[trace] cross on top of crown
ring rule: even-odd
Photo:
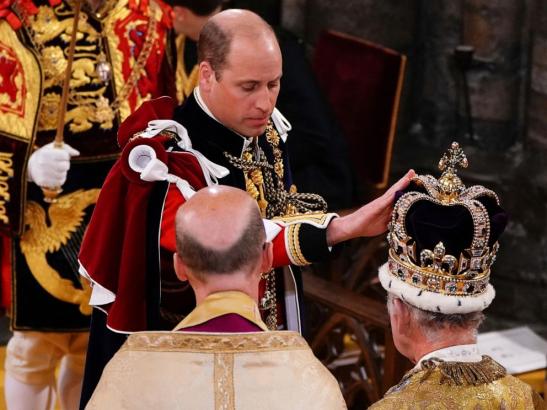
[[[468,165],[467,157],[457,142],[453,142],[447,152],[443,154],[438,166],[441,171],[448,171],[456,174],[456,167],[466,168]]]

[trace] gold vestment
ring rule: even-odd
[[[464,410],[468,409],[477,410],[522,410],[545,409],[545,404],[541,398],[529,385],[510,375],[505,374],[505,369],[488,356],[483,356],[483,361],[467,363],[461,362],[443,362],[438,365],[434,364],[428,369],[423,366],[421,370],[412,370],[404,376],[400,383],[389,390],[383,398],[368,409],[375,410],[385,410],[389,409],[406,410],[416,409],[441,410]]]
[[[283,331],[269,332],[232,333],[142,332],[131,335],[121,349],[107,365],[100,381],[86,409],[193,409],[253,410],[258,409],[328,410],[347,409],[336,379],[315,357],[305,340],[297,332]]]

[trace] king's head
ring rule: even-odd
[[[405,301],[421,309],[441,313],[466,313],[482,310],[490,304],[496,293],[489,282],[492,265],[498,250],[498,239],[507,224],[507,213],[501,208],[498,196],[493,191],[477,185],[466,188],[457,173],[457,167],[468,167],[467,158],[458,143],[454,142],[438,163],[443,174],[437,179],[430,175],[417,175],[405,191],[399,193],[389,226],[388,241],[390,246],[388,261],[380,270],[380,281],[385,289]]]

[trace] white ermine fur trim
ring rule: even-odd
[[[402,281],[389,271],[388,263],[386,263],[379,268],[379,278],[382,285],[385,290],[411,305],[423,310],[437,313],[450,314],[462,314],[481,311],[487,308],[491,303],[495,296],[495,291],[492,285],[488,284],[486,291],[483,294],[475,296],[461,296],[445,295],[420,289]]]

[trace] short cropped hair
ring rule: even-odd
[[[432,312],[420,309],[407,303],[403,300],[399,299],[407,306],[414,320],[422,329],[430,341],[436,340],[436,333],[445,328],[452,328],[456,330],[472,330],[476,332],[483,321],[485,317],[482,311],[473,312],[462,314],[445,314],[437,312]],[[397,297],[388,292],[388,310],[390,310],[393,302]]]
[[[185,7],[192,11],[195,14],[199,16],[206,16],[210,15],[219,7],[226,3],[226,0],[166,0],[167,3],[172,6],[176,6]]]
[[[229,51],[233,35],[230,31],[223,30],[219,25],[212,21],[208,21],[201,30],[198,42],[198,62],[207,61],[215,73],[216,80],[219,81],[221,76],[221,71],[226,67],[226,61]]]
[[[227,249],[219,250],[213,249],[201,243],[191,236],[180,230],[177,225],[176,236],[177,253],[192,272],[202,279],[206,278],[208,274],[228,274],[251,268],[257,262],[260,257],[266,237],[263,223],[259,212],[256,207],[252,207],[249,212],[249,220],[247,225],[238,240]]]
[[[208,20],[200,32],[198,43],[198,63],[207,61],[215,73],[215,77],[218,82],[221,78],[221,74],[226,65],[227,58],[234,35],[233,31],[229,30],[224,30],[214,21]],[[259,17],[262,21],[265,28],[271,32],[274,37],[276,37],[275,32],[271,26],[266,21]]]

